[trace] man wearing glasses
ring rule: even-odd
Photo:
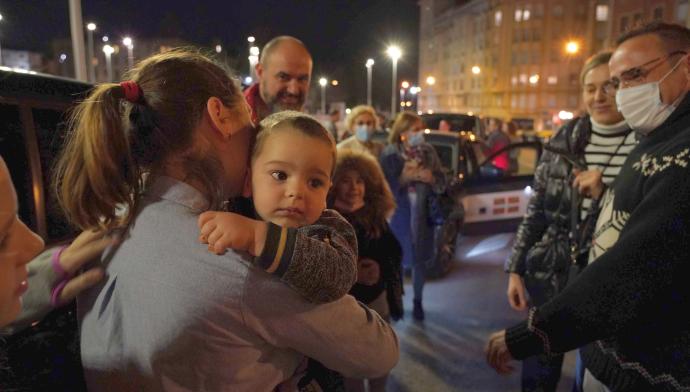
[[[660,23],[654,23],[628,33],[621,37],[609,63],[612,79],[607,91],[616,95],[617,106],[630,126],[639,136],[639,143],[631,152],[611,188],[606,192],[594,235],[590,264],[574,282],[550,302],[529,312],[528,320],[491,336],[487,346],[487,361],[500,373],[511,372],[511,358],[521,359],[535,354],[564,352],[581,346],[586,369],[584,391],[690,391],[690,323],[687,315],[690,308],[690,285],[686,282],[690,272],[690,96],[690,30],[682,26]]]

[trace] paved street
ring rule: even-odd
[[[401,360],[389,379],[388,390],[396,392],[441,392],[450,391],[495,392],[520,391],[519,372],[520,364],[516,363],[516,371],[508,377],[497,375],[485,362],[483,350],[486,339],[491,332],[513,324],[525,317],[511,309],[507,303],[505,294],[507,281],[502,265],[512,242],[513,234],[498,234],[488,236],[462,237],[456,256],[456,264],[451,272],[442,279],[426,283],[424,303],[427,318],[422,324],[411,319],[412,286],[406,281],[405,296],[406,318],[394,325],[401,342]],[[564,365],[564,373],[558,391],[570,391],[575,357],[569,354]]]

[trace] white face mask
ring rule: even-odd
[[[628,88],[620,89],[616,92],[616,102],[619,110],[630,127],[637,132],[643,135],[647,135],[663,123],[671,114],[676,109],[676,105],[682,99],[683,95],[679,96],[674,103],[668,105],[663,103],[660,96],[660,84],[683,62],[684,57],[668,72],[658,81],[651,82]]]

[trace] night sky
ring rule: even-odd
[[[403,49],[403,57],[398,64],[399,80],[415,81],[417,74],[417,56],[419,21],[419,9],[415,0],[315,0],[309,1],[289,0],[271,1],[253,0],[202,0],[190,1],[168,0],[82,0],[82,11],[84,22],[93,21],[98,25],[97,37],[106,34],[117,41],[129,33],[136,43],[137,37],[178,37],[197,45],[212,47],[218,42],[234,57],[242,56],[241,71],[246,72],[247,37],[254,34],[260,47],[274,36],[286,34],[295,36],[303,40],[313,55],[315,64],[313,85],[322,74],[337,79],[349,88],[342,90],[349,104],[363,103],[366,92],[366,70],[363,64],[368,57],[375,58],[373,78],[375,104],[386,109],[390,104],[391,66],[384,49],[391,42],[397,42]],[[0,0],[0,13],[4,17],[0,24],[0,42],[3,48],[35,50],[49,54],[49,41],[55,38],[70,38],[68,0]]]

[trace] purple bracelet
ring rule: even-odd
[[[50,301],[52,306],[55,307],[62,305],[60,301],[59,302],[59,297],[62,291],[73,275],[66,272],[62,267],[59,262],[62,253],[67,247],[67,245],[58,248],[58,251],[54,252],[51,258],[51,264],[54,271],[58,277],[58,280],[51,292],[51,297]]]

